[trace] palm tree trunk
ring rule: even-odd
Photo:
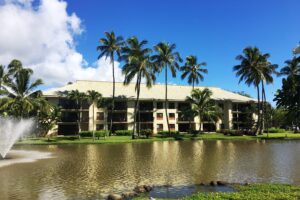
[[[93,123],[92,124],[93,128],[92,126],[93,134],[93,141],[95,141],[95,134],[94,121],[94,101],[93,104],[93,112],[92,119]]]
[[[260,94],[259,85],[255,86],[257,87],[257,97],[258,103],[257,101],[258,116],[256,127],[256,131],[255,131],[257,136],[258,133],[260,128],[260,114],[261,116],[260,111]]]
[[[201,115],[199,114],[198,118],[199,116],[199,132],[200,134],[202,130],[201,129],[201,124],[202,120],[201,119]]]
[[[110,126],[109,135],[110,137],[112,133],[113,123],[113,117],[114,109],[115,93],[115,75],[114,60],[114,55],[112,52],[111,57],[112,67],[113,83],[113,89],[112,102],[110,114]]]
[[[263,99],[263,119],[265,120],[264,123],[265,123],[263,127],[264,129],[266,126],[267,132],[267,136],[269,136],[268,126],[269,126],[268,116],[267,112],[266,97],[264,85],[263,81],[262,83],[262,89],[263,97],[262,95]]]
[[[140,74],[138,74],[136,86],[137,88],[137,97],[135,102],[134,113],[134,121],[133,126],[132,139],[135,139],[136,128],[137,114],[138,107],[139,103],[140,85],[140,78],[141,80]]]
[[[165,112],[167,123],[169,136],[170,134],[170,128],[168,116],[167,110],[168,104],[168,100],[167,95],[168,97],[167,82],[168,82],[167,75],[167,66],[165,66]]]

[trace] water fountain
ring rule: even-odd
[[[35,122],[31,119],[20,119],[20,120],[12,118],[0,118],[0,159],[1,157],[4,159],[16,141],[23,135],[30,133],[33,127],[34,123]]]

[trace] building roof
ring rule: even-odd
[[[74,90],[78,90],[81,92],[86,92],[89,90],[94,90],[102,94],[103,97],[107,98],[112,96],[112,90],[113,86],[112,82],[96,81],[79,80],[71,84],[66,85],[62,87],[51,89],[43,92],[44,97],[55,97],[59,96],[59,93],[62,92]],[[235,102],[246,102],[255,101],[255,99],[243,96],[220,88],[214,87],[194,87],[201,89],[208,88],[213,92],[212,99],[217,100],[227,100]],[[149,99],[164,100],[165,96],[165,85],[161,84],[156,84],[149,88],[144,84],[141,84],[140,99]],[[191,94],[192,86],[174,85],[168,85],[168,100],[183,101]],[[133,83],[125,86],[120,82],[116,82],[115,89],[115,97],[122,97],[132,99],[136,98],[135,85]]]

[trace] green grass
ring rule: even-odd
[[[79,139],[75,137],[55,137],[48,140],[47,138],[27,138],[22,141],[17,142],[17,144],[75,144],[95,144],[116,143],[138,143],[142,142],[165,141],[173,141],[177,139],[170,137],[166,138],[162,138],[158,136],[156,137],[152,137],[148,139],[144,138],[132,140],[130,136],[112,136],[110,137],[102,138],[99,140],[92,141],[94,140],[91,138],[83,138]],[[255,136],[226,136],[222,134],[218,133],[211,133],[199,135],[195,137],[188,135],[182,135],[176,140],[218,140],[241,141],[258,140],[271,139],[300,139],[300,134],[288,133],[270,133],[268,138],[266,134]]]
[[[256,183],[252,184],[246,186],[240,185],[233,186],[238,190],[235,192],[220,192],[204,193],[200,193],[196,194],[183,198],[185,200],[229,200],[227,199],[234,200],[275,200],[273,199],[282,200],[295,200],[300,199],[300,187],[296,186],[289,185],[283,184],[260,184]],[[145,200],[149,198],[138,197],[133,200]]]

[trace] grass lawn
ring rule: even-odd
[[[239,185],[234,187],[238,190],[235,192],[224,192],[204,193],[200,193],[189,196],[184,198],[184,200],[229,200],[227,199],[234,200],[272,200],[276,199],[285,200],[295,200],[300,199],[300,187],[283,184],[261,184],[255,183],[257,184],[252,184],[245,186]],[[149,198],[144,198],[140,197],[133,200],[145,200]]]
[[[219,140],[242,141],[253,140],[276,139],[300,139],[300,134],[288,133],[269,133],[269,137],[265,134],[257,136],[226,136],[222,134],[218,133],[208,133],[210,134],[205,134],[194,137],[190,135],[182,135],[176,139],[172,137],[164,138],[158,137],[152,137],[148,139],[144,138],[132,140],[130,136],[114,136],[103,138],[98,139],[94,141],[92,138],[83,138],[79,139],[75,137],[60,137],[62,136],[52,138],[48,140],[47,138],[27,138],[22,141],[17,142],[17,144],[92,144],[115,143],[129,143],[144,142],[163,141],[186,140]]]

